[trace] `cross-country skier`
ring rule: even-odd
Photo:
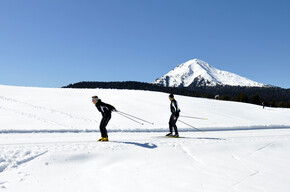
[[[178,104],[176,100],[175,101],[174,96],[175,95],[171,94],[170,93],[169,98],[171,102],[170,106],[171,114],[169,122],[169,129],[170,133],[169,133],[165,136],[178,137],[179,137],[179,136],[176,124],[177,120],[179,116],[180,110],[178,107]],[[173,134],[173,129],[174,127],[175,135],[173,135]]]
[[[101,138],[97,141],[106,142],[104,141],[109,141],[107,132],[106,127],[111,118],[111,115],[112,111],[117,111],[114,106],[111,105],[103,102],[97,97],[99,96],[93,96],[92,98],[92,102],[94,103],[98,110],[102,115],[102,119],[100,125]]]

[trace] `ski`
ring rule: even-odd
[[[184,137],[179,137],[181,136],[175,137],[177,136],[166,136],[164,137],[175,138],[186,138]]]

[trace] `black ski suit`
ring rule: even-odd
[[[173,127],[176,135],[178,134],[178,132],[176,124],[177,120],[179,116],[180,110],[178,107],[178,104],[176,100],[174,99],[172,99],[171,102],[170,106],[171,114],[169,122],[169,129],[172,134],[173,129]]]
[[[98,100],[98,101],[95,106],[96,106],[99,112],[101,112],[102,116],[102,121],[101,119],[100,127],[101,137],[109,138],[108,137],[108,136],[107,132],[106,127],[111,118],[111,115],[112,111],[116,111],[115,107],[109,104],[105,103],[100,100]]]

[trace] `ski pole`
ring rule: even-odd
[[[133,121],[139,124],[143,125],[143,123],[141,123],[131,118],[126,116],[126,115],[119,113],[118,114]]]
[[[116,111],[120,114],[126,115],[131,117],[142,121],[153,125],[155,124],[151,122],[145,120],[132,115],[126,113],[121,111]]]
[[[186,125],[190,126],[190,127],[202,132],[205,133],[205,132],[195,127],[184,122],[180,120],[179,119],[180,122]]]
[[[208,120],[208,118],[195,117],[187,116],[179,116],[181,117],[188,118],[199,119],[204,120]]]

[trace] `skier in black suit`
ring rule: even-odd
[[[103,141],[109,141],[106,127],[111,118],[111,114],[113,111],[117,111],[114,106],[111,105],[103,102],[97,97],[99,96],[93,96],[92,98],[92,102],[94,103],[98,110],[102,115],[102,119],[100,125],[101,138],[97,141],[105,142]]]
[[[174,96],[175,95],[171,94],[169,96],[170,102],[171,100],[170,106],[171,114],[169,122],[169,129],[170,133],[169,133],[165,136],[175,137],[179,137],[178,130],[176,124],[177,120],[179,116],[180,110],[178,107],[178,103],[177,102],[174,98]],[[173,133],[173,129],[174,127],[175,135],[171,134]]]

